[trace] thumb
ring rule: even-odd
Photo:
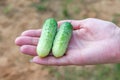
[[[56,66],[58,66],[63,65],[61,66],[69,65],[68,61],[66,57],[66,56],[61,57],[63,58],[56,58],[52,56],[50,56],[43,58],[38,57],[40,56],[35,56],[31,61],[31,62],[36,63],[42,65]]]

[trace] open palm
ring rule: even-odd
[[[59,58],[55,58],[54,56],[50,55],[49,56],[45,58],[41,58],[37,56],[36,49],[37,44],[41,33],[41,30],[28,30],[22,33],[20,37],[18,37],[15,41],[16,44],[20,46],[20,48],[21,52],[26,54],[34,56],[32,62],[34,62],[38,64],[49,65],[79,65],[94,64],[105,63],[114,62],[113,59],[115,59],[117,56],[119,52],[118,41],[116,37],[118,36],[117,33],[118,27],[115,25],[113,23],[97,19],[89,18],[88,19],[80,20],[67,20],[59,21],[58,24],[60,25],[64,22],[71,22],[71,25],[72,23],[74,29],[73,32],[72,37],[69,43],[68,48],[65,55],[63,57]]]

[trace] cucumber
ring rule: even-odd
[[[53,45],[52,52],[55,57],[60,57],[64,55],[66,51],[69,41],[71,37],[73,28],[71,24],[72,23],[66,22],[64,22],[60,27],[56,35]]]
[[[45,57],[50,53],[54,39],[57,31],[57,21],[56,20],[52,18],[48,18],[44,23],[42,30],[41,37],[40,35],[39,41],[37,47],[37,53],[39,57]]]

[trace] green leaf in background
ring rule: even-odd
[[[9,4],[9,5],[6,6],[3,10],[4,13],[7,14],[10,12],[11,12],[11,11],[13,7],[13,6]]]

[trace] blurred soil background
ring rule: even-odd
[[[69,66],[65,67],[63,66],[59,67],[55,66],[44,66],[35,64],[30,62],[31,57],[20,53],[19,48],[14,43],[15,38],[20,35],[23,31],[30,29],[40,29],[45,19],[52,17],[59,21],[59,20],[68,19],[82,19],[90,17],[102,19],[114,22],[116,25],[120,26],[120,0],[0,0],[0,80],[120,80],[120,64],[108,64],[104,65],[84,66]]]

